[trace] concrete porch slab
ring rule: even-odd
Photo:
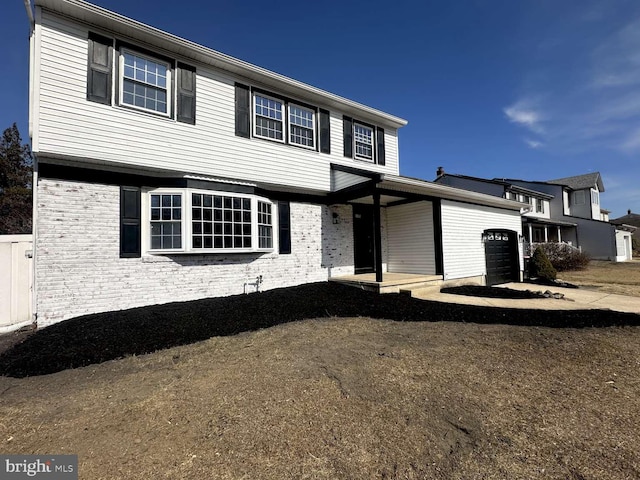
[[[337,282],[367,290],[382,293],[399,293],[401,289],[406,289],[414,287],[424,287],[430,284],[437,284],[442,282],[443,278],[441,275],[425,275],[402,273],[398,273],[384,272],[382,282],[376,282],[376,277],[375,273],[371,273],[339,276],[330,278],[329,281]]]

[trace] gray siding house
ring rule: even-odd
[[[608,211],[601,208],[600,194],[605,191],[599,172],[545,181],[535,181],[501,178],[487,179],[446,173],[439,168],[435,182],[441,184],[516,200],[529,204],[528,210],[522,217],[524,238],[528,244],[551,242],[563,242],[581,249],[595,259],[621,261],[627,258],[618,254],[620,250],[616,226],[608,221]]]
[[[399,175],[398,134],[405,120],[239,60],[81,0],[36,0],[30,39],[30,133],[35,160],[34,193],[34,311],[40,327],[83,314],[170,302],[229,295],[312,282],[343,279],[383,291],[397,291],[400,284],[464,279],[490,283],[519,279],[522,269],[520,202]]]

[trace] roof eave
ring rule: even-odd
[[[302,97],[317,100],[323,104],[377,123],[395,128],[399,128],[408,124],[406,120],[309,85],[238,59],[137,21],[82,0],[35,0],[35,5],[46,9],[104,29],[142,42],[150,46],[158,46],[180,56],[187,58],[225,70],[240,76]]]
[[[380,179],[380,183],[388,182],[416,188],[421,190],[421,193],[435,197],[450,200],[483,205],[518,211],[520,212],[529,206],[528,204],[498,197],[431,182],[405,177],[387,174],[383,174]]]

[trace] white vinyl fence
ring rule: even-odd
[[[33,282],[32,235],[0,235],[0,333],[8,332],[32,323],[32,288]]]

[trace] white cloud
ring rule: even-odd
[[[528,104],[529,102],[525,100],[521,100],[503,109],[504,113],[510,122],[524,126],[534,132],[539,133],[543,132],[544,130],[541,125],[542,115]]]
[[[524,141],[530,148],[535,149],[541,148],[544,144],[542,142],[530,139],[524,139]]]

